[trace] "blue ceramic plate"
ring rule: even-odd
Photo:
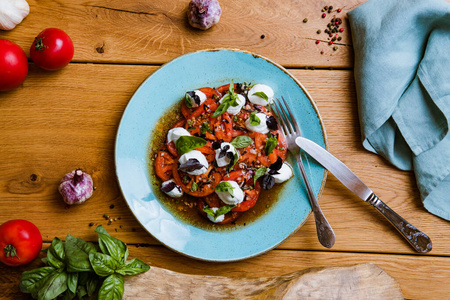
[[[295,177],[285,183],[278,199],[267,212],[251,223],[233,230],[210,231],[187,224],[170,213],[159,201],[152,190],[151,177],[149,173],[149,143],[157,121],[167,110],[170,106],[180,101],[186,91],[205,86],[215,87],[228,83],[232,80],[239,82],[264,83],[272,87],[276,97],[284,96],[290,103],[296,117],[300,123],[303,135],[326,148],[326,138],[324,128],[316,106],[302,85],[281,66],[263,57],[245,51],[221,49],[189,53],[181,56],[164,65],[153,73],[145,80],[132,97],[122,117],[116,139],[115,158],[117,177],[123,194],[131,210],[143,227],[157,239],[172,250],[193,258],[209,261],[234,261],[249,258],[263,253],[279,245],[302,226],[310,214],[311,210],[306,191],[297,167],[295,167]],[[322,167],[311,161],[305,161],[305,166],[315,193],[319,196],[325,183],[326,173]]]

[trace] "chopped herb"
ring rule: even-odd
[[[212,133],[212,131],[210,127],[210,121],[207,121],[203,123],[202,122],[200,130],[201,134],[205,134],[207,132]]]

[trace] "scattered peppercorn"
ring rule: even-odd
[[[320,40],[316,40],[316,42],[314,43],[319,44],[320,42]]]
[[[335,51],[339,48],[336,46],[334,46],[333,49]]]
[[[265,37],[265,35],[263,34],[259,37],[262,39],[266,38]]]
[[[89,224],[90,227],[94,226],[94,222],[92,222],[90,223]]]
[[[308,21],[307,17],[306,19],[305,17],[303,20],[303,23],[307,23]]]
[[[342,40],[342,37],[338,37],[337,40],[340,41]]]
[[[328,6],[325,6],[324,9],[327,10],[328,10]]]
[[[343,10],[340,8],[338,8],[337,11],[339,13]]]
[[[315,70],[315,67],[313,66],[310,67],[311,70]]]
[[[114,209],[115,205],[113,204],[111,204],[110,207],[110,209]]]
[[[317,34],[320,34],[321,32],[320,28],[318,31],[317,29]]]
[[[329,41],[328,44],[331,45],[333,44],[333,41]]]
[[[323,13],[322,16],[322,18],[325,18],[326,17],[326,13]]]
[[[344,30],[344,28],[340,28],[339,31],[339,32],[343,32]]]
[[[320,54],[323,55],[324,53],[324,51],[321,51]]]

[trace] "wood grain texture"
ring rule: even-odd
[[[25,217],[36,224],[41,230],[44,240],[49,241],[56,236],[64,238],[68,233],[89,240],[95,240],[93,228],[88,227],[90,222],[104,225],[119,238],[128,243],[140,243],[159,244],[138,223],[128,208],[117,184],[114,166],[114,144],[116,131],[122,114],[132,94],[144,79],[157,68],[149,66],[73,64],[56,73],[43,72],[32,66],[28,79],[22,88],[0,95],[0,223],[10,219]],[[445,233],[450,227],[449,223],[428,213],[423,207],[411,173],[397,170],[380,157],[372,154],[363,149],[360,142],[356,103],[351,71],[292,70],[293,74],[303,83],[316,102],[327,131],[330,150],[353,170],[389,205],[406,219],[429,235],[433,242],[433,249],[429,255],[450,255],[450,238]],[[320,203],[337,236],[333,250],[340,251],[403,253],[416,254],[413,250],[380,214],[343,187],[333,176],[329,175]],[[92,175],[96,189],[93,197],[84,204],[67,209],[56,189],[63,174],[80,167]],[[281,245],[281,249],[324,249],[317,240],[314,222],[312,217],[298,232]],[[121,218],[108,226],[103,216],[106,212],[111,218]]]
[[[159,246],[139,247],[130,246],[130,259],[136,257],[148,262],[153,266],[181,273],[195,275],[222,276],[234,278],[249,278],[278,276],[311,268],[348,266],[358,264],[372,263],[383,269],[399,283],[403,294],[406,299],[447,299],[450,292],[448,281],[450,277],[450,262],[449,258],[402,255],[390,255],[312,251],[275,250],[258,257],[239,262],[229,263],[208,263],[190,259]],[[7,267],[0,265],[1,275],[7,272],[8,276],[0,276],[0,295],[3,300],[23,299],[24,295],[18,290],[21,272],[42,266],[39,260],[35,260],[31,265],[14,268]]]
[[[361,264],[352,266],[338,267],[314,268],[271,277],[243,278],[236,278],[221,276],[190,275],[176,272],[156,267],[152,267],[149,271],[138,276],[130,276],[125,283],[124,299],[202,299],[207,300],[230,299],[248,300],[289,299],[329,300],[338,299],[354,299],[377,300],[382,299],[403,300],[403,296],[397,282],[382,269],[373,264]]]
[[[321,19],[321,9],[330,2],[323,1],[284,0],[274,2],[269,0],[246,2],[234,0],[221,0],[222,13],[221,22],[206,32],[189,27],[186,15],[188,0],[167,1],[163,0],[137,0],[133,1],[111,0],[107,1],[93,0],[30,0],[31,13],[15,30],[7,32],[0,31],[0,38],[10,39],[24,48],[27,52],[35,36],[44,29],[50,27],[58,27],[67,32],[74,42],[75,50],[74,62],[101,62],[155,64],[160,64],[187,52],[205,49],[225,47],[243,49],[268,57],[286,66],[293,67],[305,66],[349,68],[353,65],[350,31],[345,14],[365,0],[341,0],[333,2],[334,8],[343,7],[342,13],[333,12],[329,15],[338,15],[344,19],[342,41],[335,43],[340,48],[336,52],[327,44],[328,34],[316,34],[317,29],[324,30],[331,18]],[[322,40],[322,44],[316,45],[315,40]],[[301,22],[305,18],[309,18],[307,23]],[[325,54],[319,54],[322,49]]]

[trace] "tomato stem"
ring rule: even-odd
[[[19,259],[21,258],[17,255],[16,250],[16,249],[13,245],[9,244],[7,245],[6,245],[4,249],[5,253],[5,256],[8,257],[14,257],[14,256],[18,258]]]
[[[36,37],[35,40],[36,41],[35,46],[35,50],[38,51],[43,51],[48,48],[48,47],[44,45],[43,40],[43,38],[40,38]]]

